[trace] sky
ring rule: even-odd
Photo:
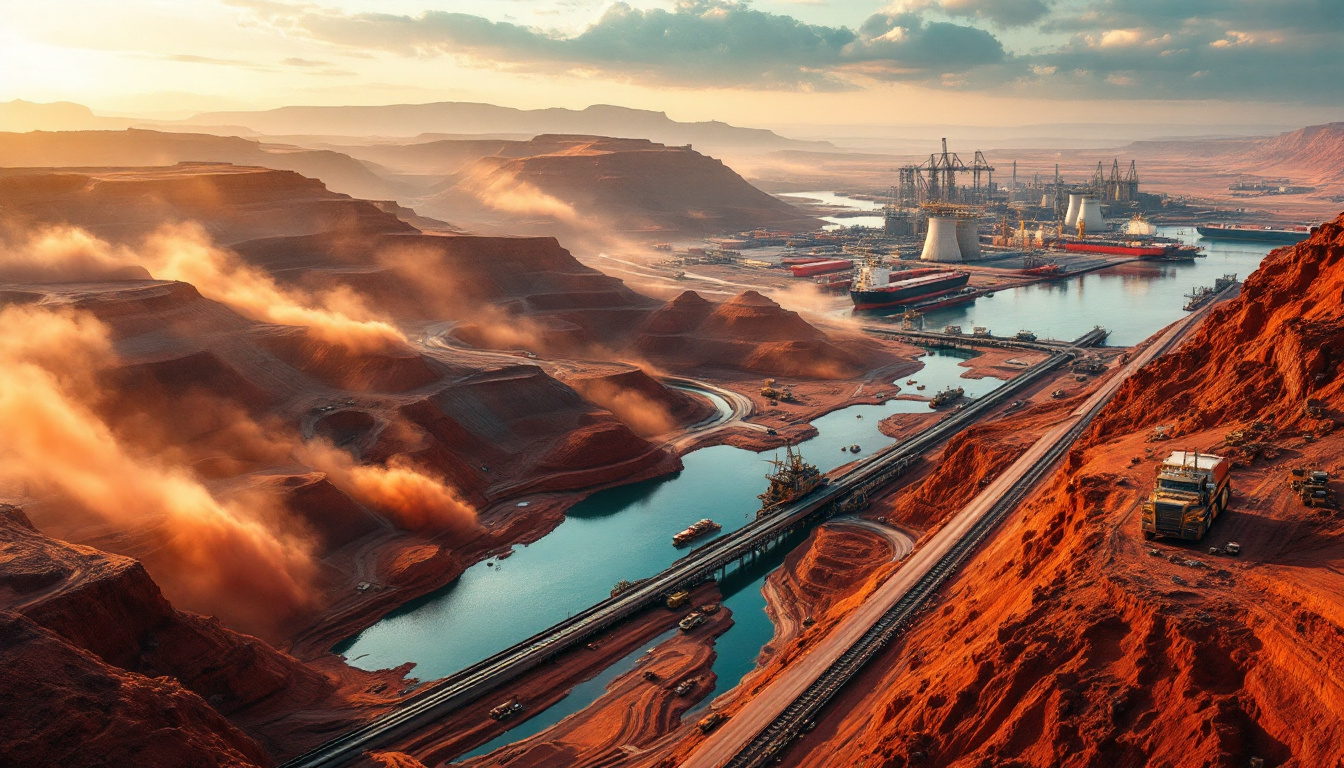
[[[659,110],[678,120],[718,119],[741,125],[1023,125],[1057,123],[1315,123],[1344,118],[1344,0],[754,0],[293,0],[46,0],[40,3],[0,0],[0,100],[75,101],[100,113],[179,118],[199,111],[270,108],[293,104],[369,104],[480,101],[522,108],[581,107],[601,103]]]

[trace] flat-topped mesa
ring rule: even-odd
[[[84,170],[0,168],[0,214],[33,224],[65,224],[83,228],[102,239],[132,244],[166,224],[188,222],[200,224],[217,244],[231,245],[257,239],[304,234],[337,233],[349,238],[396,232],[414,232],[414,228],[374,204],[329,191],[321,182],[290,171],[215,163],[186,163],[167,167]]]
[[[564,135],[542,135],[530,141],[498,148],[498,154],[482,157],[460,169],[453,186],[424,203],[425,212],[483,231],[537,232],[562,230],[595,238],[613,232],[635,237],[665,233],[706,234],[756,228],[813,229],[819,222],[791,205],[760,191],[719,160],[685,147],[671,147],[643,140]]]

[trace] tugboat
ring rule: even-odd
[[[721,525],[709,519],[702,519],[680,532],[673,536],[673,542],[674,546],[679,546],[699,537],[712,532],[716,532],[722,529]]]
[[[794,452],[791,444],[786,444],[786,458],[782,461],[777,458],[768,462],[775,467],[775,472],[766,476],[770,481],[770,487],[758,497],[762,500],[762,506],[758,513],[758,518],[804,496],[828,482],[816,466],[805,462],[800,452]]]
[[[956,388],[949,388],[939,391],[929,402],[929,407],[935,409],[961,398],[964,394],[964,390],[960,387]]]

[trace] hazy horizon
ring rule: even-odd
[[[901,0],[887,3],[855,0],[635,0],[518,0],[511,2],[404,0],[330,0],[317,4],[251,0],[214,0],[182,6],[139,0],[108,6],[83,0],[9,8],[6,30],[0,31],[0,66],[12,75],[0,83],[0,101],[76,102],[104,115],[164,120],[212,111],[261,110],[290,105],[369,105],[469,101],[525,109],[611,104],[663,112],[682,122],[713,120],[780,131],[826,116],[825,128],[947,125],[972,127],[1058,125],[1194,127],[1259,124],[1282,128],[1344,119],[1344,98],[1337,87],[1344,63],[1331,53],[1344,27],[1344,9],[1320,0],[1172,4],[1141,0]]]

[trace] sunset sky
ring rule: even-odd
[[[1259,105],[1273,105],[1278,124],[1344,120],[1344,3],[1339,0],[899,0],[888,4],[869,0],[628,0],[316,0],[309,2],[278,0],[50,0],[38,3],[6,3],[0,34],[0,100],[76,101],[105,114],[176,117],[199,111],[267,108],[290,104],[378,104],[462,100],[529,108],[607,103],[661,110],[680,120],[720,119],[742,125],[955,123],[969,125],[1162,121],[1168,123],[1256,122],[1265,119]]]

